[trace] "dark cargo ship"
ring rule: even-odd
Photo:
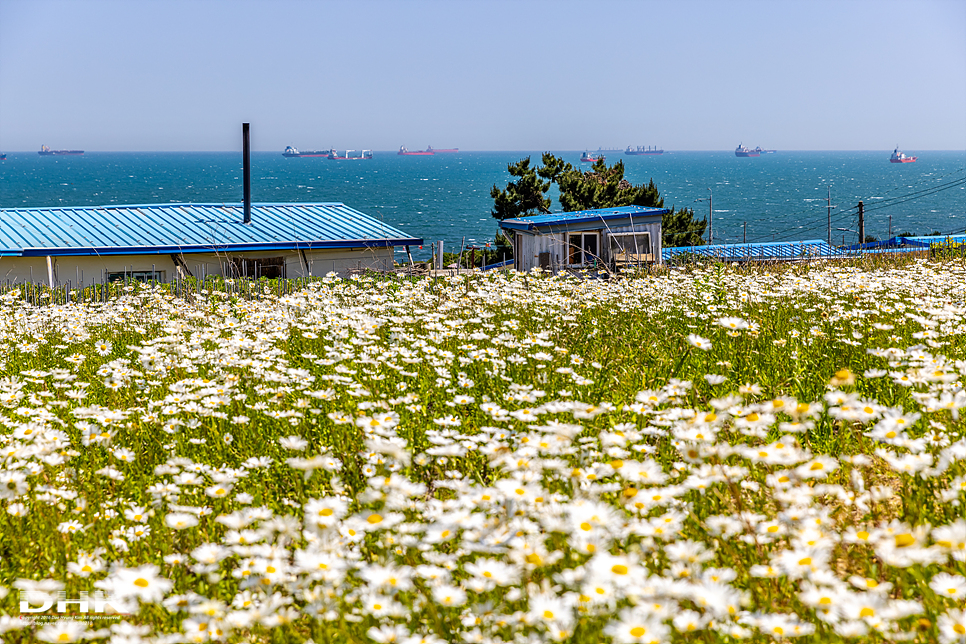
[[[625,155],[662,155],[665,151],[656,147],[647,146],[647,147],[638,146],[637,148],[632,148],[629,146],[624,150]]]
[[[42,147],[38,154],[43,156],[54,155],[80,155],[84,154],[84,150],[52,150],[45,145],[42,145]]]
[[[298,149],[292,146],[287,146],[281,155],[284,157],[294,158],[303,157],[327,157],[335,151],[333,150],[299,151]]]

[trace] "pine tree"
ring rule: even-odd
[[[515,164],[508,164],[508,172],[519,180],[509,182],[505,190],[500,190],[495,184],[491,190],[491,196],[494,200],[494,207],[490,214],[498,220],[520,217],[537,212],[550,213],[551,200],[544,197],[551,185],[551,181],[541,181],[537,173],[537,169],[530,166],[530,156]]]

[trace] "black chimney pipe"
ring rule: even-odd
[[[243,143],[243,170],[244,214],[243,223],[247,225],[251,225],[251,174],[250,151],[250,140],[249,123],[242,123]]]

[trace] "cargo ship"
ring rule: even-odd
[[[434,155],[434,152],[431,148],[425,151],[409,151],[405,146],[401,146],[397,154],[397,155],[410,156],[430,156]]]
[[[0,153],[0,161],[5,160],[7,155],[4,153]]]
[[[38,154],[43,156],[54,155],[80,155],[84,154],[84,150],[52,150],[45,145],[42,145],[42,147]]]
[[[357,151],[353,150],[346,150],[344,155],[340,155],[334,148],[327,156],[328,159],[333,160],[351,160],[372,159],[372,150],[362,150],[360,154],[349,154]]]
[[[428,146],[426,151],[434,154],[441,153],[455,153],[459,152],[459,148],[445,149],[436,149],[431,146]]]
[[[664,153],[664,150],[656,147],[647,146],[646,148],[642,146],[637,146],[635,149],[629,146],[624,151],[625,155],[660,155]]]
[[[757,147],[753,150],[742,145],[739,145],[735,150],[735,157],[758,157],[762,152],[761,148]]]
[[[593,163],[599,160],[604,161],[605,157],[600,154],[593,154],[586,151],[581,155],[580,160],[582,163],[589,162]]]
[[[912,163],[917,161],[917,157],[910,157],[899,151],[897,146],[890,158],[890,163]]]
[[[296,148],[292,146],[287,146],[281,156],[293,158],[302,157],[327,157],[335,151],[330,149],[326,150],[300,151]]]

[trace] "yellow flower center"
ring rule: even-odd
[[[628,567],[620,564],[616,564],[611,568],[612,572],[619,575],[624,575],[628,574]]]
[[[907,533],[903,533],[895,536],[895,546],[901,548],[910,546],[915,544],[916,540],[911,534]]]
[[[382,515],[376,514],[371,514],[367,519],[367,523],[374,525],[380,523],[383,519]]]
[[[146,579],[142,578],[137,578],[133,583],[137,586],[143,588],[149,587],[149,583]]]

